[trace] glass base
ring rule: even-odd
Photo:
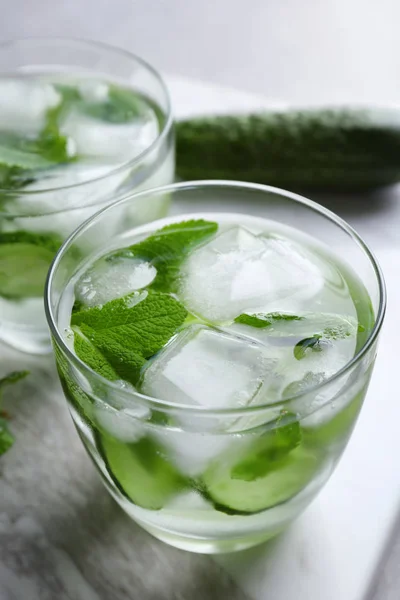
[[[110,493],[126,513],[140,526],[161,541],[179,549],[196,553],[207,554],[219,554],[237,552],[259,545],[282,533],[304,510],[316,494],[320,487],[319,482],[315,482],[295,498],[290,501],[272,508],[265,512],[247,516],[230,517],[224,514],[213,511],[196,513],[192,511],[188,513],[183,510],[152,512],[134,505],[124,498],[109,479],[108,474],[101,469],[103,482]]]
[[[266,532],[256,535],[252,535],[235,538],[223,539],[207,539],[187,537],[157,528],[152,527],[136,518],[135,522],[152,535],[161,541],[169,545],[186,551],[203,554],[219,554],[236,552],[250,548],[261,544],[276,536],[283,531],[286,527],[280,527],[274,531]]]

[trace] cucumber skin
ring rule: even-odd
[[[279,187],[290,188],[342,191],[367,190],[400,182],[400,130],[374,122],[373,113],[353,109],[291,111],[279,113],[256,113],[243,116],[228,115],[205,118],[197,118],[176,123],[176,137],[177,175],[183,179],[230,179],[255,182]]]

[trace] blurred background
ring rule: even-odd
[[[0,39],[44,34],[83,37],[111,43],[138,53],[165,73],[172,73],[262,93],[274,99],[282,99],[297,103],[348,99],[357,101],[367,97],[369,101],[400,101],[400,90],[396,75],[400,72],[400,39],[399,35],[400,7],[398,0],[279,0],[221,0],[200,2],[196,0],[14,0],[10,2],[2,1],[2,18],[0,24]]]

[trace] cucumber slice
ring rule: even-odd
[[[0,233],[0,296],[12,299],[18,299],[42,296],[47,273],[54,256],[62,242],[55,236],[18,231]]]
[[[231,514],[246,514],[257,513],[282,503],[288,500],[297,494],[311,481],[317,470],[317,457],[299,447],[284,458],[274,463],[273,468],[264,476],[250,481],[243,479],[234,478],[235,472],[235,465],[227,465],[222,462],[216,463],[207,470],[203,477],[206,497],[213,502],[216,509]]]
[[[121,492],[134,503],[143,508],[154,510],[160,510],[173,497],[188,487],[188,482],[175,468],[165,455],[162,448],[149,437],[145,437],[134,443],[125,443],[97,431],[96,435],[98,448],[105,461],[109,474]]]

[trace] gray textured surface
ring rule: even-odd
[[[44,0],[3,0],[0,39],[24,35],[66,35],[92,38],[113,43],[142,54],[162,70],[260,92],[292,102],[325,101],[340,99],[391,102],[400,102],[400,38],[398,34],[400,7],[398,0],[323,0],[282,0],[278,2],[262,0],[221,0],[203,3],[196,0]],[[235,597],[230,585],[208,558],[191,556],[159,545],[127,520],[104,492],[73,431],[57,388],[60,403],[54,404],[50,397],[53,381],[44,392],[42,401],[37,397],[30,403],[31,380],[22,384],[28,394],[15,397],[16,429],[29,439],[33,452],[20,454],[17,447],[1,464],[0,512],[8,514],[0,522],[0,554],[23,591],[24,575],[31,567],[37,574],[37,590],[46,578],[52,592],[15,596],[0,588],[0,600],[71,598],[90,600],[94,598],[178,598],[195,600],[209,597],[209,590],[213,588],[215,598]],[[394,535],[394,543],[382,567],[373,600],[397,600],[400,596],[400,535]],[[379,226],[385,211],[381,203],[371,200],[365,218],[365,235]],[[78,586],[80,576],[87,582],[86,592],[58,593],[66,585]],[[27,476],[24,464],[31,469],[32,491],[25,495],[24,480]],[[398,239],[398,222],[393,222],[388,235]],[[63,462],[46,460],[47,455],[57,456],[64,453]],[[60,498],[65,493],[69,496],[68,511]],[[66,493],[62,489],[62,481],[71,481]],[[172,570],[179,568],[180,578],[173,579]],[[108,558],[116,554],[122,557],[115,563]],[[48,371],[41,367],[45,382]],[[41,447],[37,445],[38,436],[42,436]],[[44,502],[50,493],[52,503]]]
[[[133,523],[119,508],[106,491],[88,458],[74,429],[56,376],[52,358],[32,358],[0,347],[1,372],[26,367],[31,369],[30,377],[8,392],[5,406],[13,416],[12,427],[18,441],[9,453],[0,459],[0,600],[198,600],[228,598],[235,600],[244,600],[245,596],[231,581],[228,575],[209,557],[180,551],[159,542]]]

